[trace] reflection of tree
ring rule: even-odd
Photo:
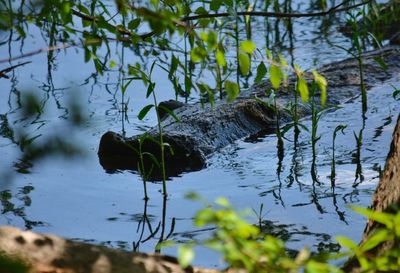
[[[175,218],[172,218],[171,225],[169,233],[165,236],[165,232],[166,232],[165,228],[166,224],[166,215],[167,211],[166,210],[167,198],[165,195],[163,198],[163,208],[161,225],[161,229],[160,236],[158,239],[158,243],[156,247],[156,252],[160,252],[162,242],[163,242],[169,239],[173,233],[175,226]]]
[[[138,238],[136,242],[134,240],[133,245],[133,251],[137,252],[137,251],[141,250],[139,248],[141,244],[149,240],[157,233],[160,226],[160,222],[153,231],[153,228],[151,222],[152,218],[147,215],[147,211],[148,199],[144,199],[144,208],[143,213],[138,220],[138,224],[136,232],[138,233],[140,232],[139,238]],[[146,226],[148,230],[150,235],[146,238],[143,238],[145,233],[146,228]]]
[[[299,177],[299,173],[301,169],[301,163],[300,165],[298,161],[301,157],[301,154],[299,154],[299,148],[297,145],[297,141],[295,141],[295,145],[293,147],[293,153],[291,165],[287,179],[288,183],[287,182],[287,187],[290,188],[293,184],[295,181],[298,186],[300,191],[302,191],[302,187],[303,185],[300,181],[298,177]]]
[[[33,227],[46,225],[41,221],[33,221],[29,219],[26,215],[25,210],[26,208],[31,206],[32,201],[29,195],[35,188],[32,186],[25,186],[21,188],[20,187],[18,193],[13,196],[12,192],[9,190],[5,190],[0,192],[0,200],[2,208],[1,213],[7,220],[8,225],[13,221],[8,217],[11,213],[12,216],[20,218],[23,220],[25,228],[28,229],[32,229]],[[21,205],[17,205],[15,201],[23,203]],[[12,200],[16,198],[18,200]]]
[[[356,140],[356,150],[354,156],[354,160],[356,164],[355,179],[353,185],[354,189],[355,188],[364,181],[364,177],[362,168],[361,157],[361,153],[363,137],[363,132],[365,129],[365,124],[366,118],[364,114],[363,113],[363,118],[362,127],[359,132],[358,135],[354,132],[354,136]]]
[[[161,220],[155,223],[156,216],[149,214],[148,209],[148,199],[144,199],[144,205],[142,214],[138,214],[132,215],[130,220],[138,222],[136,232],[138,234],[138,238],[132,243],[134,252],[140,251],[140,246],[145,243],[151,240],[156,240],[155,252],[160,252],[162,247],[162,243],[170,239],[173,234],[175,226],[175,218],[173,217],[168,231],[167,226],[167,198],[163,197],[162,211]],[[107,220],[113,221],[118,220],[118,217],[112,217]],[[126,215],[124,212],[119,215]]]
[[[309,238],[315,238],[317,241],[314,246],[318,251],[339,252],[340,248],[339,244],[332,242],[331,236],[325,233],[311,232],[304,226],[299,227],[294,224],[281,224],[268,220],[262,220],[261,223],[260,228],[263,234],[267,235],[271,235],[280,239],[288,243],[294,243],[304,239],[304,237]],[[290,254],[294,256],[297,254],[297,250],[287,249]]]
[[[332,199],[333,205],[337,214],[338,215],[340,220],[348,225],[348,223],[345,218],[345,211],[341,210],[340,209],[337,203],[337,194],[335,192],[335,187],[332,187]]]

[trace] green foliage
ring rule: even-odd
[[[232,101],[236,99],[240,92],[238,84],[234,82],[229,81],[225,81],[225,90],[228,96],[228,101],[232,102]]]
[[[314,81],[317,85],[321,93],[321,105],[324,106],[326,102],[327,96],[327,90],[326,92],[327,86],[327,80],[315,70],[312,71],[314,77]]]
[[[250,71],[250,65],[251,65],[249,56],[245,53],[241,52],[238,55],[239,67],[242,74],[243,75],[248,75],[248,74]]]
[[[351,256],[355,256],[361,267],[361,272],[400,272],[400,263],[399,259],[400,249],[399,241],[400,237],[400,210],[396,213],[379,212],[370,210],[370,209],[355,207],[354,210],[359,213],[380,224],[376,229],[372,231],[368,238],[360,244],[357,244],[351,240],[340,237],[336,238],[341,245],[349,250],[348,255]],[[384,245],[387,247],[378,248]]]
[[[0,252],[0,272],[15,273],[25,273],[29,272],[29,267],[21,261],[15,259],[15,258],[3,255]],[[6,270],[7,271],[2,271],[2,270]]]
[[[325,260],[321,259],[312,258],[307,247],[300,251],[294,259],[288,256],[286,251],[284,242],[272,236],[262,234],[257,226],[253,225],[246,221],[243,217],[249,214],[249,211],[245,212],[237,213],[225,198],[218,198],[215,202],[214,206],[209,205],[205,208],[199,211],[195,216],[194,222],[196,226],[201,227],[211,225],[216,226],[216,230],[211,238],[201,242],[200,243],[222,254],[225,262],[229,264],[230,268],[239,269],[246,269],[247,272],[300,272],[304,270],[307,272],[341,272],[335,266],[327,264]],[[192,252],[188,250],[194,245],[189,244],[182,247],[184,248],[178,252],[180,261],[188,262],[188,258],[193,258]],[[195,199],[200,199],[196,195]],[[187,265],[186,262],[183,266]]]
[[[210,238],[198,243],[221,253],[225,262],[233,269],[244,269],[248,272],[256,273],[261,272],[305,272],[309,273],[332,272],[344,272],[339,268],[331,263],[337,259],[346,260],[355,257],[360,264],[362,272],[398,272],[400,268],[399,258],[400,248],[398,241],[400,237],[400,212],[392,213],[378,212],[363,208],[354,208],[355,211],[382,225],[360,245],[345,237],[341,236],[335,237],[340,245],[349,250],[338,255],[312,255],[307,248],[302,249],[294,258],[288,256],[284,242],[269,235],[262,234],[256,225],[251,224],[243,218],[249,215],[249,211],[237,213],[226,198],[217,198],[214,205],[205,203],[206,207],[197,212],[194,219],[195,225],[199,227],[215,226],[216,230]],[[194,257],[193,247],[195,243],[191,242],[182,246],[178,252],[179,260],[184,267],[188,266]],[[382,249],[378,256],[372,251],[381,245],[391,242],[395,243],[392,248]],[[196,200],[202,200],[198,195],[191,193],[190,198]]]
[[[309,96],[309,90],[308,85],[306,80],[303,76],[303,72],[300,67],[296,65],[295,67],[295,71],[297,78],[297,84],[296,88],[299,93],[301,98],[303,102],[308,102]]]
[[[265,62],[261,62],[258,66],[257,69],[257,73],[254,81],[256,82],[254,83],[257,83],[261,81],[265,76],[267,73],[267,69],[264,63]]]

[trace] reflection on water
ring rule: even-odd
[[[0,200],[2,207],[1,213],[5,220],[6,220],[5,224],[12,224],[15,220],[19,221],[23,224],[26,229],[31,229],[35,227],[44,226],[47,224],[45,222],[39,221],[30,220],[29,215],[26,215],[26,209],[31,206],[32,201],[29,195],[35,188],[32,186],[25,186],[20,188],[19,188],[15,195],[9,190],[0,191]]]
[[[386,157],[394,124],[400,109],[391,96],[392,88],[388,85],[369,91],[369,108],[364,121],[361,116],[361,105],[358,98],[336,110],[323,113],[318,132],[321,138],[316,145],[316,153],[313,159],[309,133],[302,129],[299,135],[291,130],[285,134],[285,153],[277,156],[276,137],[271,134],[236,142],[208,158],[208,168],[194,173],[188,173],[168,181],[168,199],[162,198],[160,183],[147,183],[149,200],[143,200],[143,183],[137,174],[129,172],[105,173],[98,163],[97,148],[101,135],[108,130],[124,132],[128,135],[139,134],[155,124],[155,116],[149,115],[143,122],[136,120],[140,109],[149,104],[142,83],[136,82],[131,85],[122,101],[120,89],[123,73],[118,69],[106,69],[103,75],[94,72],[93,64],[85,62],[81,48],[30,56],[29,63],[7,73],[8,79],[0,78],[1,89],[5,94],[0,102],[0,145],[3,159],[0,163],[1,209],[0,222],[40,232],[48,232],[78,240],[135,251],[158,251],[161,242],[170,239],[179,242],[203,238],[215,230],[211,227],[203,229],[194,228],[192,221],[193,215],[202,206],[184,198],[185,192],[194,191],[210,200],[223,195],[237,208],[259,208],[263,203],[265,214],[258,222],[264,232],[273,234],[287,241],[289,249],[296,250],[307,244],[315,251],[326,250],[338,250],[333,238],[337,234],[347,235],[356,240],[360,238],[365,219],[354,214],[346,205],[368,206]],[[334,23],[337,18],[276,20],[258,18],[252,20],[252,37],[260,47],[276,48],[284,53],[291,63],[297,63],[306,68],[344,58],[344,52],[330,44],[348,45],[347,39],[337,32]],[[12,32],[1,37],[6,46],[0,47],[0,55],[12,57],[30,49],[58,44],[53,26],[45,26],[50,28],[50,35],[40,29],[32,29],[26,39],[15,39]],[[54,153],[38,161],[25,158],[21,150],[25,142],[31,142],[44,153],[52,148],[62,147],[61,152],[74,150],[65,144],[77,144],[84,155],[67,160]],[[116,43],[109,45],[112,52],[117,52],[116,61],[122,65],[142,59],[145,65],[151,58],[143,60],[143,49],[139,48],[134,51]],[[174,89],[164,70],[156,66],[154,75],[159,75],[156,87],[159,101],[175,98]],[[206,266],[220,265],[215,253],[201,249],[196,258],[196,263]],[[348,125],[343,134],[338,132],[332,152],[332,135],[337,125]],[[283,11],[291,12],[296,5],[287,0]],[[161,248],[161,252],[176,255],[176,248]],[[211,75],[201,76],[199,67],[194,80],[198,81],[202,77],[209,81]],[[252,77],[240,79],[244,86],[252,82]],[[108,52],[102,48],[98,51],[109,61]],[[302,123],[311,129],[311,121],[305,118]],[[30,90],[35,91],[32,100],[27,100]],[[193,94],[189,102],[197,101],[199,95]],[[11,169],[13,177],[5,176]],[[123,111],[123,104],[127,103],[127,111]],[[399,86],[399,81],[393,81],[393,85]],[[27,114],[21,109],[31,109]]]

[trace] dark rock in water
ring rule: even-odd
[[[264,106],[257,101],[255,97],[263,98],[271,87],[268,81],[264,81],[243,92],[239,98],[231,103],[219,101],[212,107],[208,105],[203,106],[199,103],[192,105],[185,105],[175,109],[175,113],[181,121],[177,123],[173,117],[168,116],[162,121],[163,135],[164,142],[170,144],[165,150],[167,176],[174,176],[183,172],[199,170],[205,167],[207,156],[221,148],[230,144],[236,140],[256,134],[260,132],[271,133],[275,131],[275,114],[273,110]],[[143,154],[144,171],[150,179],[160,179],[160,171],[153,158],[160,158],[160,153],[158,129],[156,125],[146,133],[147,138],[140,136],[135,136],[131,138],[124,138],[116,133],[107,132],[101,139],[98,153],[101,165],[108,171],[114,171],[118,169],[129,169],[138,170],[141,162],[139,154]],[[360,94],[360,80],[357,59],[348,59],[321,67],[318,71],[328,79],[328,91],[327,106],[335,106]],[[364,73],[365,83],[368,88],[392,77],[392,75],[400,71],[400,55],[398,47],[388,47],[378,51],[367,52],[363,55]],[[282,108],[293,101],[296,77],[289,77],[289,87],[278,91],[278,104],[283,122],[292,119]],[[304,116],[310,113],[310,108],[308,104],[299,104],[299,116]],[[384,70],[375,60],[379,56],[384,60],[388,68]],[[316,94],[315,100],[318,104],[320,94]]]

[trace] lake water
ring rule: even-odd
[[[308,244],[314,251],[336,249],[334,235],[345,235],[356,241],[360,239],[365,222],[364,218],[352,212],[348,205],[368,206],[378,181],[379,170],[383,168],[400,106],[392,97],[393,86],[400,88],[400,79],[396,78],[381,86],[375,87],[368,93],[369,109],[367,113],[360,156],[361,178],[356,178],[357,163],[355,159],[357,145],[354,135],[362,129],[360,97],[342,105],[337,110],[324,113],[319,124],[320,139],[317,149],[317,173],[320,184],[313,183],[309,172],[312,160],[309,132],[302,131],[296,148],[291,141],[286,141],[281,174],[277,175],[278,162],[275,136],[267,135],[255,141],[241,140],[209,156],[206,169],[172,178],[168,181],[168,200],[163,202],[160,183],[148,183],[149,202],[143,201],[143,187],[140,177],[135,172],[123,171],[111,174],[105,172],[99,163],[97,153],[100,137],[108,130],[120,132],[122,128],[121,100],[118,71],[108,71],[101,75],[95,73],[93,64],[83,62],[83,51],[77,47],[55,52],[53,61],[49,62],[47,54],[38,54],[13,63],[32,61],[10,73],[11,79],[0,78],[2,97],[0,101],[0,146],[2,157],[0,164],[1,181],[0,186],[1,207],[0,224],[28,228],[38,232],[53,233],[64,237],[133,251],[153,252],[160,237],[167,237],[178,242],[205,238],[212,232],[212,228],[199,229],[192,224],[194,213],[203,206],[184,197],[187,192],[194,192],[211,201],[220,196],[226,197],[238,210],[249,208],[258,211],[262,203],[264,227],[285,239],[290,249],[299,249]],[[335,25],[328,29],[326,37],[318,31],[319,20],[295,19],[294,24],[294,47],[290,55],[286,49],[287,42],[283,43],[282,49],[289,59],[308,69],[347,57],[344,51],[331,45],[349,46],[349,40],[338,32]],[[38,136],[33,143],[45,143],[53,136],[60,136],[81,148],[82,155],[70,158],[53,154],[29,165],[20,164],[21,152],[16,140],[22,132],[31,138]],[[152,101],[146,99],[144,85],[134,82],[126,92],[129,99],[128,121],[123,122],[128,136],[138,134],[155,125],[155,116],[150,114],[143,122],[136,119],[140,109]],[[32,28],[25,40],[14,40],[16,34],[1,33],[0,40],[5,43],[0,48],[2,58],[19,55],[46,46],[46,39],[38,29]],[[44,107],[43,113],[35,118],[25,118],[20,102],[29,91],[33,91]],[[173,88],[162,69],[156,68],[154,80],[159,101],[174,98]],[[332,191],[330,178],[332,135],[334,128],[340,124],[347,125],[344,135],[338,134],[336,142],[336,188]],[[220,257],[211,251],[199,247],[194,264],[212,267],[221,267]],[[71,125],[73,103],[79,103],[85,121],[79,128]],[[253,34],[260,48],[264,46],[263,21],[255,20]],[[126,63],[137,61],[139,56],[126,49],[123,56]],[[176,255],[176,248],[162,248],[162,253]],[[112,52],[121,52],[120,44],[112,44]],[[306,118],[302,122],[310,128],[310,121]],[[291,131],[286,134],[289,140],[293,139]],[[2,63],[0,69],[6,68],[10,64]],[[249,217],[255,224],[259,219]],[[13,136],[7,128],[12,128]],[[193,95],[192,102],[198,97]]]

